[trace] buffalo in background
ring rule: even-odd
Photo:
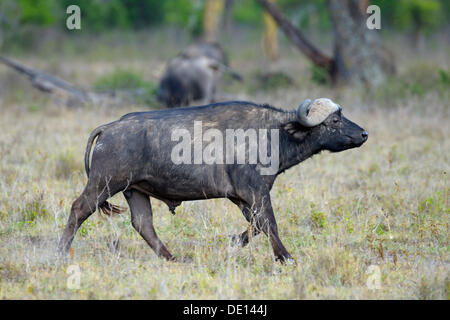
[[[169,61],[164,74],[160,82],[157,94],[158,100],[168,108],[187,106],[194,102],[201,104],[208,104],[216,101],[216,94],[219,82],[224,72],[229,73],[233,79],[242,80],[241,76],[231,70],[228,64],[228,59],[222,47],[218,43],[202,42],[188,47],[175,57]]]

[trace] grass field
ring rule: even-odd
[[[27,81],[4,67],[0,68],[0,298],[7,299],[358,299],[449,299],[449,181],[450,159],[449,90],[448,73],[450,65],[448,40],[431,40],[425,51],[415,52],[400,40],[391,39],[398,64],[398,75],[376,90],[368,92],[363,88],[333,88],[311,82],[309,63],[298,53],[284,42],[280,61],[268,68],[256,40],[252,49],[239,47],[237,39],[231,45],[231,64],[246,77],[244,85],[226,84],[223,95],[228,99],[243,99],[293,110],[304,98],[329,97],[343,106],[344,114],[366,129],[370,134],[368,142],[360,148],[336,154],[322,153],[291,169],[279,177],[271,193],[281,239],[299,264],[282,266],[274,261],[269,242],[265,236],[255,237],[247,248],[230,248],[227,236],[245,230],[246,222],[238,208],[225,199],[182,203],[174,217],[162,202],[152,199],[156,230],[175,256],[191,258],[191,263],[174,263],[160,260],[131,226],[129,212],[112,218],[96,213],[85,222],[74,240],[72,252],[67,263],[56,258],[55,249],[69,214],[72,201],[80,194],[86,181],[83,165],[84,149],[91,130],[128,112],[149,109],[142,105],[99,106],[71,109],[35,90]],[[55,52],[45,45],[36,52],[17,55],[21,61],[59,75],[85,87],[94,86],[96,79],[118,68],[133,70],[149,82],[156,83],[167,57],[176,53],[187,40],[162,42],[163,36],[145,37],[141,36],[120,43],[112,37],[98,40],[75,39],[67,42],[61,51]],[[281,70],[294,79],[293,86],[260,90],[251,83],[255,71]],[[80,270],[79,288],[71,288],[73,265]],[[122,195],[116,195],[112,202],[126,206]]]

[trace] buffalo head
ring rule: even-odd
[[[361,146],[368,138],[368,133],[362,128],[342,115],[342,108],[331,100],[324,98],[320,98],[313,101],[307,99],[298,107],[297,114],[298,122],[305,128],[304,132],[309,132],[319,144],[322,150],[328,150],[332,152],[337,152]]]

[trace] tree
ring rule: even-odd
[[[4,1],[0,2],[0,48],[9,40],[14,38],[20,23],[20,9],[16,2],[11,0],[7,0],[9,1]]]
[[[270,14],[266,12],[264,13],[264,17],[265,31],[263,41],[264,47],[264,51],[266,56],[273,61],[277,60],[279,55],[278,50],[277,27],[276,23]],[[273,3],[277,0],[271,0]]]
[[[232,9],[234,4],[234,0],[225,0],[224,11],[223,27],[228,37],[229,36],[232,34]]]
[[[382,81],[385,75],[395,71],[391,58],[379,42],[377,31],[368,29],[366,25],[366,11],[369,0],[327,0],[327,6],[332,22],[334,33],[334,48],[332,57],[324,53],[315,46],[287,19],[276,5],[268,0],[257,0],[274,19],[287,36],[312,62],[316,66],[323,69],[328,73],[335,84],[348,83],[362,83],[368,86],[376,85]]]
[[[207,41],[217,41],[217,36],[220,17],[222,11],[224,6],[223,0],[206,0],[204,7],[203,21],[204,33],[204,39]]]
[[[399,0],[397,4],[398,7],[395,13],[395,24],[401,29],[405,29],[408,27],[413,30],[411,39],[415,48],[418,48],[421,38],[423,32],[431,31],[439,26],[442,19],[442,10],[441,3],[436,0]]]

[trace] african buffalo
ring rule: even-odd
[[[189,46],[182,51],[179,55],[188,58],[194,58],[202,56],[206,56],[224,65],[228,65],[228,58],[225,52],[219,43],[213,42],[200,42]]]
[[[204,56],[208,57],[216,62],[221,68],[225,72],[229,74],[233,79],[241,81],[243,80],[242,76],[233,70],[229,65],[229,59],[227,55],[220,44],[216,42],[200,42],[189,46],[182,51],[179,55],[185,58],[194,59],[198,57]]]
[[[178,55],[169,61],[166,70],[161,79],[157,93],[157,97],[159,101],[169,108],[187,106],[193,102],[214,103],[216,93],[220,79],[225,72],[229,73],[234,79],[241,80],[241,77],[228,66],[228,60],[223,50],[219,44],[215,43],[200,43],[189,46]]]
[[[271,202],[270,191],[277,176],[286,170],[323,150],[337,152],[361,146],[368,139],[368,133],[363,129],[343,116],[340,106],[328,99],[321,98],[313,101],[305,100],[296,111],[286,111],[266,105],[235,101],[195,107],[131,113],[114,122],[97,127],[89,137],[85,157],[85,165],[88,181],[83,192],[73,203],[69,219],[59,244],[60,252],[67,252],[80,225],[98,208],[109,214],[119,212],[120,208],[109,203],[107,199],[119,192],[123,193],[130,207],[132,225],[158,255],[170,260],[174,258],[157,236],[153,224],[150,197],[154,197],[166,203],[172,212],[183,201],[223,198],[229,199],[239,207],[250,225],[249,230],[232,237],[234,243],[245,246],[251,237],[263,232],[269,237],[276,259],[283,261],[292,258],[280,240]],[[89,161],[91,150],[97,137],[90,166]],[[210,143],[203,147],[204,142]]]

